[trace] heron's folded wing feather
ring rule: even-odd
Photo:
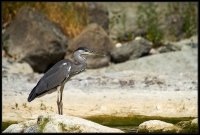
[[[61,66],[63,66],[63,63],[67,63],[67,65],[70,65],[72,62],[69,60],[64,59],[58,62],[49,69],[44,75],[41,79],[44,78],[49,77],[47,76],[51,75],[60,69]]]
[[[48,72],[48,76],[43,77],[39,82],[35,92],[36,92],[37,97],[38,96],[49,91],[49,90],[53,89],[62,84],[62,82],[66,79],[66,75],[67,77],[69,73],[68,68],[69,64],[65,65],[61,65],[53,72]]]

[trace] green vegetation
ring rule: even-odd
[[[48,18],[54,22],[59,24],[63,29],[66,35],[67,35],[70,37],[74,37],[79,34],[82,30],[87,24],[88,18],[87,3],[83,2],[77,2],[79,3],[71,2],[2,2],[2,16],[3,20],[2,21],[4,25],[8,24],[12,20],[13,20],[15,16],[21,7],[26,6],[28,6],[38,10],[39,11],[45,14]]]
[[[38,127],[38,132],[43,132],[43,130],[46,125],[49,121],[49,118],[41,118],[43,119],[39,122]]]
[[[182,3],[178,2],[172,2],[174,3],[170,3],[167,5],[166,18],[167,20],[169,17],[173,17],[171,22],[167,25],[170,25],[166,28],[169,29],[169,35],[177,36],[181,36],[184,38],[188,38],[197,33],[197,3],[193,2],[186,2]],[[175,30],[179,27],[180,30]],[[179,34],[181,35],[178,35]]]
[[[197,3],[193,2],[171,2],[167,4],[165,9],[161,9],[161,4],[163,3],[148,2],[150,3],[145,3],[138,6],[137,13],[137,27],[146,31],[146,36],[144,37],[153,42],[153,47],[158,47],[162,45],[162,41],[163,39],[172,40],[179,40],[183,38],[188,38],[192,36],[193,35],[197,34]]]
[[[75,132],[81,133],[81,130],[79,125],[69,126],[64,125],[66,124],[60,123],[59,124],[60,128],[61,126],[62,131]]]
[[[115,30],[117,30],[116,33],[114,40],[121,42],[125,42],[130,41],[133,39],[133,35],[132,32],[127,30],[126,26],[127,24],[126,25],[127,19],[126,14],[124,10],[120,10],[120,11],[111,12],[113,13],[113,15],[109,20],[109,29],[112,30],[110,29],[115,29],[115,27],[119,27]]]
[[[119,33],[117,36],[117,41],[122,42],[127,42],[133,40],[134,36],[133,38],[133,33],[128,31],[127,31],[123,33]]]
[[[17,124],[19,122],[15,121],[9,121],[5,122],[2,122],[1,132],[2,131],[3,131],[11,125],[13,124]]]
[[[156,11],[158,6],[155,4],[151,2],[150,3],[142,4],[144,5],[139,5],[137,11],[137,24],[139,28],[144,29],[147,33],[145,38],[153,42],[154,47],[157,47],[161,45],[161,41],[163,37],[163,31],[159,28],[160,24],[159,19],[160,17],[158,12]]]

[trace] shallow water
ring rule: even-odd
[[[97,115],[99,116],[94,116],[86,117],[85,119],[98,123],[102,125],[114,128],[117,128],[127,133],[136,133],[138,127],[142,122],[150,120],[159,120],[167,122],[174,124],[175,124],[181,121],[190,120],[194,118],[192,117],[171,118],[165,117],[151,116],[147,116],[137,115],[139,116],[133,115],[135,116],[130,115],[125,117],[114,116],[106,115]],[[1,131],[4,131],[8,126],[12,124],[16,124],[18,122],[10,121],[8,122],[2,122],[2,127]]]
[[[142,123],[149,120],[159,120],[174,124],[178,123],[176,122],[191,120],[195,118],[193,117],[168,117],[152,116],[135,115],[119,116],[103,115],[97,115],[95,116],[85,117],[85,119],[90,120],[94,122],[98,123],[102,125],[109,126],[138,126]]]
[[[166,117],[152,116],[134,115],[129,115],[125,117],[114,116],[104,115],[100,115],[98,116],[93,116],[85,118],[87,119],[100,124],[106,126],[114,128],[117,128],[125,132],[126,133],[137,133],[138,126],[142,123],[149,120],[159,120],[174,124],[175,124],[181,121],[185,121],[195,119],[192,117],[172,117],[174,118]]]
[[[14,124],[18,123],[16,122],[12,121],[14,122],[2,122],[1,129],[1,131],[3,131],[9,126],[13,124]]]

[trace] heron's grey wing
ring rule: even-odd
[[[67,65],[71,64],[72,62],[68,60],[64,59],[58,62],[49,69],[44,75],[44,76],[40,79],[45,78],[50,75],[54,73],[58,70],[59,70],[60,66],[61,66],[65,63],[67,63]]]
[[[45,74],[40,80],[36,86],[31,92],[28,98],[28,100],[29,102],[33,100],[35,98],[55,88],[63,83],[63,82],[68,76],[70,72],[71,64],[70,62],[66,62],[62,63],[59,63],[61,64],[54,67],[56,68],[53,68],[54,66],[50,69],[54,69],[50,71],[52,72],[49,72],[47,71],[48,74],[45,73]],[[54,70],[55,69],[57,70]]]

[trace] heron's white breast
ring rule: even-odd
[[[69,65],[68,67],[68,71],[69,73],[71,69],[71,65]],[[66,66],[67,66],[68,62],[67,64],[66,62],[61,65]]]
[[[66,63],[61,64],[64,66],[66,66],[68,72],[67,71],[66,78],[70,77],[69,76],[69,73],[71,69],[71,65],[70,64],[65,62]],[[67,67],[68,64],[70,66]]]
[[[68,71],[69,73],[71,69],[71,66],[69,66]]]

